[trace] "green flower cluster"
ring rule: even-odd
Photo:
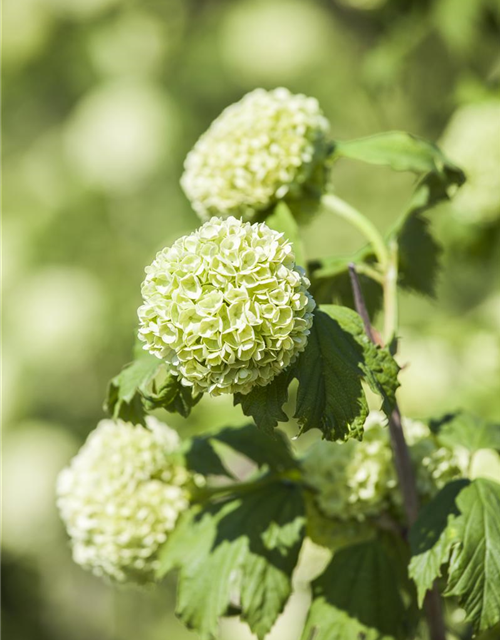
[[[72,542],[74,561],[99,576],[105,576],[117,582],[131,581],[141,583],[153,581],[155,570],[158,566],[157,551],[175,525],[180,512],[188,507],[188,485],[190,477],[186,469],[177,463],[172,455],[178,449],[178,438],[176,432],[152,417],[147,417],[148,428],[118,421],[104,420],[100,422],[69,466],[60,473],[57,483],[57,504]]]
[[[310,284],[302,269],[296,266],[291,244],[280,234],[263,223],[251,225],[231,217],[226,219],[213,218],[191,234],[176,241],[173,246],[158,253],[153,263],[146,270],[147,275],[142,287],[143,304],[138,311],[140,321],[139,338],[146,343],[144,349],[166,361],[185,386],[192,386],[195,393],[206,392],[216,395],[227,393],[247,393],[256,385],[264,386],[291,363],[305,347],[313,318],[314,302],[307,289]]]
[[[401,500],[385,417],[380,412],[371,412],[365,424],[365,434],[362,442],[351,440],[343,444],[320,441],[311,447],[302,462],[307,482],[313,490],[316,505],[325,516],[343,521],[363,521],[389,511],[398,517],[401,513]],[[464,475],[468,462],[454,451],[441,445],[424,423],[404,419],[404,427],[416,476],[419,495],[423,501],[427,501],[448,482]]]
[[[258,89],[246,95],[238,102],[226,108],[199,140],[187,157],[181,184],[194,209],[204,221],[214,215],[226,217],[232,215],[251,221],[257,212],[266,210],[278,200],[287,197],[294,199],[300,197],[306,184],[320,182],[321,188],[325,180],[321,170],[330,152],[330,146],[327,140],[329,125],[315,99],[300,94],[295,96],[283,87],[270,91]]]

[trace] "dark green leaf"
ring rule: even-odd
[[[264,638],[285,606],[291,591],[291,576],[296,564],[304,535],[304,507],[299,486],[279,481],[237,499],[231,499],[203,507],[194,508],[181,521],[161,551],[159,576],[163,575],[175,567],[179,569],[177,613],[188,627],[196,629],[203,639],[213,638],[217,631],[219,617],[235,611],[232,596],[238,594],[242,617],[259,639]]]
[[[301,640],[309,640],[314,628],[316,631],[315,640],[343,640],[349,638],[366,638],[370,640],[377,640],[384,637],[399,638],[404,636],[406,613],[398,582],[398,573],[393,561],[379,541],[373,540],[342,549],[336,553],[324,573],[313,582],[313,601]]]
[[[201,400],[202,394],[194,396],[191,387],[185,387],[176,376],[168,373],[166,377],[158,387],[154,383],[152,392],[147,393],[143,393],[146,408],[149,412],[155,409],[165,409],[171,413],[179,413],[183,418],[187,418],[190,413],[192,408]]]
[[[444,156],[437,146],[423,139],[408,133],[400,131],[391,131],[357,139],[335,143],[334,155],[363,161],[368,163],[388,166],[397,171],[410,171],[418,173],[425,173],[434,172],[441,175],[445,170],[461,174],[461,171]]]
[[[312,428],[319,428],[327,440],[346,440],[352,437],[361,437],[368,409],[361,383],[363,358],[362,349],[351,334],[343,329],[339,323],[321,310],[316,310],[313,324],[306,349],[300,356],[296,365],[296,374],[299,384],[295,417],[298,418],[302,433]]]
[[[387,416],[391,415],[396,403],[396,391],[399,386],[398,377],[399,367],[387,348],[383,348],[372,343],[366,334],[361,317],[354,311],[345,307],[333,305],[323,305],[321,309],[337,322],[342,329],[352,335],[362,350],[362,358],[360,368],[371,389],[382,397],[382,407]]]
[[[431,421],[430,426],[433,431],[437,433],[439,441],[452,448],[457,446],[461,446],[473,452],[483,449],[487,449],[500,450],[500,425],[491,423],[471,414],[464,412],[458,412],[453,414],[449,414],[438,420]]]
[[[258,386],[253,388],[248,394],[243,395],[238,393],[234,395],[234,405],[240,404],[245,415],[253,418],[258,427],[269,434],[273,434],[275,428],[280,421],[284,422],[288,421],[288,417],[282,408],[283,404],[288,400],[288,388],[290,383],[294,376],[293,365],[275,378],[267,385],[262,387]]]
[[[106,409],[115,419],[119,418],[126,421],[144,424],[145,413],[142,405],[141,392],[155,376],[162,365],[161,361],[149,354],[143,352],[136,360],[125,366],[121,372],[111,380],[108,389],[108,394],[105,405]]]
[[[441,566],[448,561],[454,538],[453,529],[447,527],[451,520],[459,514],[456,500],[459,493],[470,483],[467,479],[453,481],[445,486],[420,512],[417,520],[411,529],[409,538],[412,555],[409,567],[409,575],[415,582],[417,587],[419,606],[422,606],[425,594],[432,586],[435,580],[441,576]]]
[[[227,476],[232,477],[232,475],[226,468],[218,455],[214,449],[210,438],[206,436],[199,436],[186,441],[183,447],[183,453],[186,463],[187,468],[191,471],[205,476],[216,475]]]
[[[275,230],[284,234],[285,238],[292,243],[295,255],[296,264],[305,267],[305,260],[304,249],[300,230],[296,220],[292,214],[289,207],[284,201],[280,201],[276,206],[271,214],[265,218],[265,222],[270,228]]]
[[[236,428],[226,428],[214,434],[207,436],[212,439],[222,443],[230,447],[234,450],[244,455],[254,462],[259,466],[267,465],[270,469],[277,470],[291,469],[298,465],[290,450],[286,437],[281,432],[275,432],[272,437],[261,431],[251,424]]]
[[[461,515],[452,522],[458,543],[453,550],[449,566],[447,587],[445,595],[457,597],[460,605],[466,612],[467,618],[472,624],[476,633],[485,630],[500,622],[500,484],[488,479],[477,478],[457,496],[457,504]]]
[[[460,170],[446,166],[441,173],[433,172],[423,177],[417,186],[408,206],[389,235],[389,239],[396,238],[399,248],[399,284],[405,288],[424,295],[434,296],[435,291],[435,284],[438,271],[441,248],[430,232],[428,220],[424,217],[424,213],[441,202],[449,199],[451,190],[460,186],[464,181],[464,175]]]

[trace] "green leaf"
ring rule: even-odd
[[[247,457],[259,466],[267,466],[273,470],[282,470],[291,469],[297,467],[298,463],[290,450],[286,437],[281,432],[276,432],[272,437],[256,428],[253,424],[237,428],[228,427],[208,437],[222,443]]]
[[[419,606],[422,606],[425,594],[432,586],[435,580],[441,576],[441,566],[448,561],[454,538],[453,528],[448,526],[459,513],[456,500],[460,492],[469,484],[469,480],[461,479],[447,484],[420,512],[417,520],[410,530],[409,540],[412,556],[409,567],[409,574],[416,584],[417,588]]]
[[[438,438],[443,444],[452,448],[457,446],[461,446],[473,452],[483,449],[491,449],[500,451],[500,425],[491,423],[471,414],[464,412],[457,412],[452,414],[448,414],[439,420],[430,421],[430,426],[433,431],[437,433]]]
[[[382,638],[398,638],[405,637],[405,623],[406,613],[398,582],[398,573],[393,561],[379,541],[373,540],[345,548],[337,552],[323,574],[312,583],[313,591],[313,601],[301,640],[308,640],[316,629],[315,640],[343,640],[349,638],[365,638],[369,640],[378,640]]]
[[[441,252],[441,248],[430,232],[428,220],[424,216],[425,212],[444,201],[449,200],[452,189],[461,186],[465,179],[463,173],[455,167],[450,167],[446,165],[441,173],[432,172],[423,177],[417,186],[408,206],[389,234],[388,239],[395,238],[398,243],[399,269],[399,284],[403,287],[414,292],[430,296],[435,295],[435,286]]]
[[[290,483],[277,482],[239,498],[193,509],[183,517],[161,551],[159,577],[175,568],[179,569],[177,613],[187,626],[197,630],[203,640],[216,637],[219,616],[235,613],[233,597],[238,594],[241,616],[260,640],[264,638],[285,606],[291,591],[291,575],[296,565],[304,534],[304,508],[300,488]]]
[[[329,257],[310,262],[309,267],[311,282],[310,290],[315,300],[320,304],[327,304],[334,303],[354,309],[355,305],[350,278],[348,270],[349,264],[374,266],[375,256],[370,247],[365,247],[353,255],[340,257]],[[366,274],[358,271],[358,276],[368,312],[373,319],[382,307],[383,295],[381,284]]]
[[[284,201],[280,201],[276,206],[271,214],[265,218],[265,222],[270,228],[275,230],[284,234],[285,238],[292,243],[294,251],[296,264],[305,267],[306,263],[303,243],[299,226],[289,207]]]
[[[372,343],[366,334],[361,317],[354,311],[345,307],[332,305],[324,305],[320,308],[337,322],[342,329],[352,335],[362,350],[362,357],[360,368],[371,389],[382,398],[382,407],[387,416],[391,415],[396,403],[396,391],[399,386],[398,377],[399,367],[387,348],[383,348]]]
[[[140,393],[156,375],[162,365],[161,361],[144,351],[138,358],[123,368],[121,372],[110,381],[107,398],[105,404],[105,409],[111,414],[114,419],[120,419],[138,424],[144,424],[145,413],[143,407]]]
[[[186,466],[190,471],[206,476],[212,475],[233,477],[231,473],[227,470],[218,454],[215,451],[210,438],[206,436],[199,436],[186,441],[183,446],[182,451],[185,460]]]
[[[154,383],[153,388],[151,392],[143,392],[146,410],[150,411],[161,408],[173,413],[177,413],[184,417],[188,417],[193,407],[200,401],[202,394],[193,397],[192,388],[182,385],[179,378],[168,372],[163,381],[158,385]]]
[[[350,333],[342,328],[339,323],[321,310],[316,310],[313,324],[305,351],[300,356],[296,365],[296,375],[299,381],[295,417],[298,418],[302,433],[312,428],[319,428],[327,440],[346,440],[352,437],[360,438],[368,411],[367,403],[361,384],[363,356],[361,347]]]
[[[461,607],[466,611],[467,617],[476,633],[487,629],[500,622],[500,484],[488,479],[477,478],[457,496],[457,504],[461,515],[455,519],[453,523],[459,543],[453,550],[449,566],[447,590],[444,595],[457,597]]]
[[[391,131],[357,139],[335,143],[334,155],[363,161],[368,163],[388,166],[397,171],[410,171],[418,173],[434,172],[441,175],[445,170],[461,174],[461,171],[446,158],[437,146],[421,138],[402,131]]]
[[[281,407],[288,400],[288,388],[290,383],[294,376],[293,364],[264,387],[256,386],[247,394],[243,395],[238,393],[234,395],[234,405],[240,404],[244,414],[253,418],[258,427],[269,434],[273,434],[278,422],[288,422],[288,417]]]

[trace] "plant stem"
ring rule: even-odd
[[[418,497],[415,478],[408,449],[404,435],[399,407],[396,403],[389,419],[389,430],[396,470],[403,497],[403,502],[408,525],[411,526],[416,520],[418,513]],[[395,334],[397,325],[397,250],[391,246],[391,258],[387,267],[384,291],[384,307],[386,316],[390,313],[390,319],[385,324],[386,339],[392,340]],[[431,640],[446,640],[446,635],[440,595],[435,585],[427,594],[424,605]],[[363,321],[368,338],[375,343],[373,331],[356,270],[355,265],[351,263],[349,270],[356,308]]]
[[[378,261],[382,269],[385,270],[389,261],[389,254],[383,237],[371,221],[348,203],[333,194],[325,194],[322,199],[322,203],[327,209],[346,220],[355,227],[362,233],[372,246]]]
[[[383,281],[384,313],[384,340],[386,344],[390,344],[395,337],[398,324],[398,292],[397,288],[398,272],[398,249],[396,240],[392,240],[389,246],[389,260],[385,272]]]

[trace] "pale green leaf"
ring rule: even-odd
[[[435,580],[441,576],[441,567],[448,561],[455,535],[451,522],[459,513],[456,501],[458,494],[470,483],[467,479],[453,481],[445,486],[420,512],[417,520],[410,530],[409,538],[412,555],[409,567],[409,575],[414,581],[417,587],[419,606],[422,606],[425,594],[432,586]]]
[[[265,222],[270,228],[275,230],[284,234],[284,237],[292,243],[294,251],[296,264],[303,267],[306,267],[305,255],[303,243],[299,226],[289,207],[284,201],[280,201],[273,210],[270,215],[266,217]]]
[[[457,496],[457,504],[461,515],[455,519],[453,525],[456,531],[456,537],[459,542],[453,550],[449,566],[447,587],[445,595],[457,597],[460,605],[465,611],[476,633],[487,629],[500,622],[500,484],[489,479],[477,478]]]
[[[175,568],[179,569],[177,613],[187,626],[197,630],[203,639],[215,638],[217,631],[219,618],[239,607],[241,615],[260,640],[268,633],[287,601],[291,591],[291,576],[296,564],[304,535],[304,507],[300,489],[297,485],[278,481],[238,498],[233,498],[203,507],[196,507],[183,518],[161,551],[159,577]]]
[[[462,446],[472,452],[482,449],[487,449],[500,450],[500,424],[491,423],[469,413],[463,412],[458,412],[453,414],[449,414],[438,420],[431,421],[430,426],[437,434],[439,441],[450,447]]]

